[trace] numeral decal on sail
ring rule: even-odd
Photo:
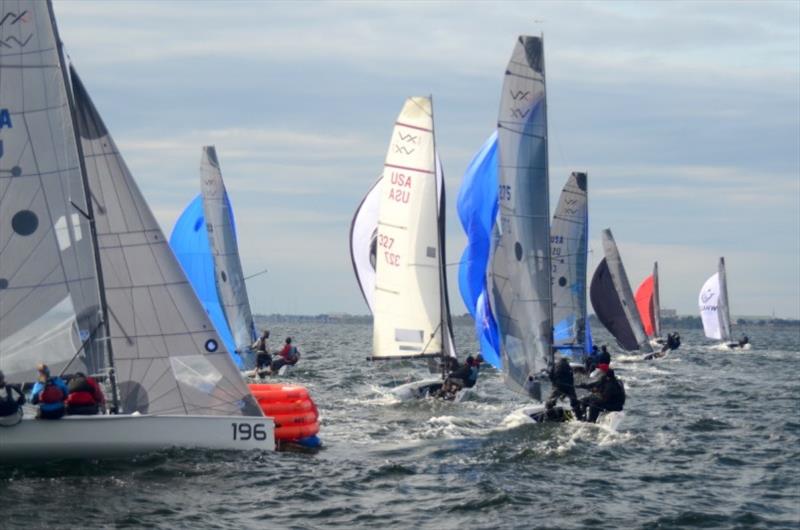
[[[393,266],[398,267],[400,266],[400,255],[386,251],[384,252],[386,263]]]
[[[507,201],[511,201],[511,185],[499,185],[499,200]]]
[[[267,439],[267,432],[265,426],[262,424],[258,424],[252,425],[248,423],[232,423],[233,433],[233,441],[247,441],[251,439],[254,439],[258,441],[262,441]]]
[[[391,249],[393,245],[394,241],[394,238],[380,234],[379,234],[378,238],[379,244],[380,246],[385,248],[387,249]]]

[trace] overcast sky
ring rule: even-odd
[[[551,204],[555,202],[570,170],[589,171],[591,247],[590,276],[599,260],[601,228],[612,228],[634,288],[659,261],[662,306],[696,315],[699,288],[716,269],[718,256],[726,256],[732,314],[800,317],[800,4],[796,2],[563,2],[380,2],[55,2],[58,22],[66,48],[167,235],[182,209],[198,192],[201,145],[215,144],[235,212],[245,274],[267,268],[271,271],[247,284],[256,313],[367,312],[352,272],[347,239],[353,211],[382,168],[393,122],[407,95],[434,95],[437,143],[448,180],[448,262],[457,263],[465,242],[453,203],[467,162],[495,127],[503,73],[517,35],[545,33],[550,148]],[[453,266],[449,270],[453,312],[463,312]]]

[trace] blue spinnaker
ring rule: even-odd
[[[217,331],[238,367],[243,368],[243,360],[235,351],[236,349],[232,334],[221,306],[216,287],[214,264],[204,218],[203,199],[201,193],[189,204],[179,218],[174,227],[170,239],[170,245],[195,292],[205,309]]]
[[[485,361],[499,369],[503,366],[499,355],[500,347],[499,331],[490,307],[486,276],[490,255],[492,236],[498,209],[497,146],[497,135],[496,130],[484,144],[470,163],[464,175],[457,199],[457,211],[467,237],[467,244],[462,256],[459,271],[459,288],[466,307],[475,320],[476,332],[482,355]]]

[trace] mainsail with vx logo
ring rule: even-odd
[[[726,343],[732,340],[730,317],[728,302],[727,283],[724,257],[720,257],[717,272],[707,279],[701,289],[699,296],[699,309],[706,337],[721,340]]]

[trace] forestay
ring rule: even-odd
[[[586,296],[587,255],[588,247],[588,219],[587,174],[572,172],[561,193],[553,218],[551,230],[552,279],[554,335],[554,345],[563,351],[581,354],[586,351],[586,319],[587,315]]]
[[[617,247],[610,229],[605,229],[602,233],[604,256],[593,277],[590,293],[591,302],[599,319],[616,338],[621,347],[627,350],[637,350],[648,353],[653,350],[644,331],[636,306],[631,288]]]
[[[91,208],[87,203],[59,43],[49,2],[3,0],[0,4],[0,162],[0,367],[10,382],[33,381],[36,375],[35,365],[39,360],[48,363],[55,374],[64,369],[96,373],[105,367],[100,296],[89,219]]]
[[[517,41],[505,74],[498,121],[499,187],[499,218],[489,274],[492,291],[493,310],[501,333],[503,367],[507,386],[526,395],[531,393],[530,386],[526,386],[529,376],[536,376],[552,362],[552,317],[549,198],[544,56],[542,38],[522,36]]]
[[[727,298],[727,291],[724,258],[720,258],[719,270],[704,283],[699,295],[699,309],[706,337],[726,341],[731,340],[730,319]]]
[[[109,317],[110,333],[122,411],[156,414],[262,415],[168,246],[164,236],[76,72],[72,69],[72,85],[89,186],[95,206],[95,222]]]
[[[233,214],[222,177],[216,151],[214,146],[205,146],[202,151],[201,166],[201,182],[206,226],[215,267],[215,281],[220,301],[236,346],[236,352],[240,354],[247,351],[256,338],[255,328],[251,311],[239,254],[233,219]]]
[[[396,121],[384,166],[383,176],[379,184],[375,274],[373,344],[375,358],[391,358],[430,355],[454,355],[450,331],[444,270],[442,236],[443,208],[440,216],[440,202],[445,195],[437,193],[438,183],[443,181],[435,151],[431,98],[413,97],[407,99]]]

